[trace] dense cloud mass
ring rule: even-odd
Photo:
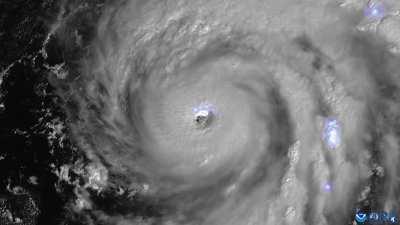
[[[400,203],[399,135],[400,97],[400,62],[395,35],[387,31],[396,18],[383,15],[383,4],[377,12],[363,9],[360,2],[272,0],[226,1],[132,0],[83,5],[67,1],[62,5],[60,15],[51,27],[48,39],[54,40],[64,56],[64,63],[49,68],[52,72],[48,79],[66,116],[68,138],[85,160],[62,166],[54,170],[58,177],[73,186],[74,200],[67,204],[70,220],[90,224],[230,225],[234,224],[269,225],[322,225],[355,224],[354,215],[358,210],[397,211]],[[45,42],[41,53],[45,59],[51,53],[46,46],[53,44]],[[75,182],[69,176],[69,169],[83,180]],[[387,1],[387,7],[395,4]]]
[[[398,106],[398,57],[386,50],[384,41],[372,33],[355,30],[361,15],[347,13],[331,4],[294,4],[289,1],[276,4],[259,1],[243,2],[128,1],[106,6],[89,50],[90,55],[83,58],[78,80],[71,83],[70,89],[78,110],[70,113],[79,118],[71,125],[74,136],[93,161],[99,160],[111,174],[124,177],[124,185],[142,187],[136,194],[150,204],[157,216],[146,218],[142,223],[181,224],[343,224],[349,221],[356,207],[362,207],[362,201],[370,201],[371,207],[398,207],[398,137],[396,133]],[[329,150],[321,140],[324,120],[330,117],[338,118],[343,139],[338,149]],[[195,129],[192,108],[208,103],[213,106],[213,121],[204,129]],[[127,210],[125,214],[109,215],[105,212],[97,212],[103,219],[124,224],[141,216]],[[374,200],[359,195],[373,188],[378,189]],[[382,166],[385,172],[379,176],[373,172]],[[332,182],[332,190],[324,190],[323,185]],[[318,21],[312,21],[316,14],[322,14]]]

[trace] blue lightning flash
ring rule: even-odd
[[[323,139],[326,145],[329,149],[335,149],[340,146],[341,140],[341,133],[340,126],[338,120],[337,120],[333,118],[327,118],[325,121],[324,125],[323,134]]]
[[[381,2],[374,2],[370,1],[364,9],[364,16],[372,20],[378,20],[382,19],[385,15],[386,13],[386,9],[383,3]]]
[[[323,187],[322,187],[325,192],[331,192],[333,187],[332,188],[332,184],[329,182],[327,182],[323,184]]]
[[[214,114],[216,113],[216,109],[214,105],[211,104],[206,102],[203,102],[201,103],[197,106],[193,107],[192,110],[194,114],[198,113],[202,111],[206,111]]]

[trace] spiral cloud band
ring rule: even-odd
[[[92,217],[104,224],[269,224],[273,225],[286,224],[351,224],[356,209],[367,207],[385,210],[390,210],[399,206],[399,89],[399,59],[397,55],[386,50],[385,42],[375,34],[355,29],[362,18],[362,12],[349,12],[329,0],[315,2],[305,1],[243,1],[113,1],[104,7],[87,54],[80,59],[78,77],[70,81],[58,81],[61,96],[75,107],[66,107],[71,119],[70,127],[77,145],[92,160],[107,168],[109,186],[124,187],[135,196],[121,213],[111,214],[94,206]],[[141,208],[151,208],[151,214],[142,213]]]

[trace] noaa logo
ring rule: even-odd
[[[359,223],[364,223],[367,219],[367,214],[365,213],[360,212],[355,215],[355,220]]]

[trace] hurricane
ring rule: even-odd
[[[96,7],[97,16],[85,18],[90,29],[77,29],[81,24],[61,21],[54,34],[65,50],[67,76],[49,78],[61,100],[68,119],[68,127],[72,141],[94,166],[96,187],[89,186],[76,191],[85,203],[75,212],[91,224],[229,225],[337,225],[354,224],[354,214],[359,210],[373,209],[390,211],[399,207],[400,198],[399,111],[400,59],[398,53],[390,50],[390,42],[378,32],[359,28],[365,19],[363,9],[345,8],[336,1],[275,1],[169,0],[127,1],[109,1]],[[100,204],[101,193],[108,190],[118,196]],[[70,7],[68,19],[75,18],[74,9]],[[97,190],[89,193],[86,188]]]

